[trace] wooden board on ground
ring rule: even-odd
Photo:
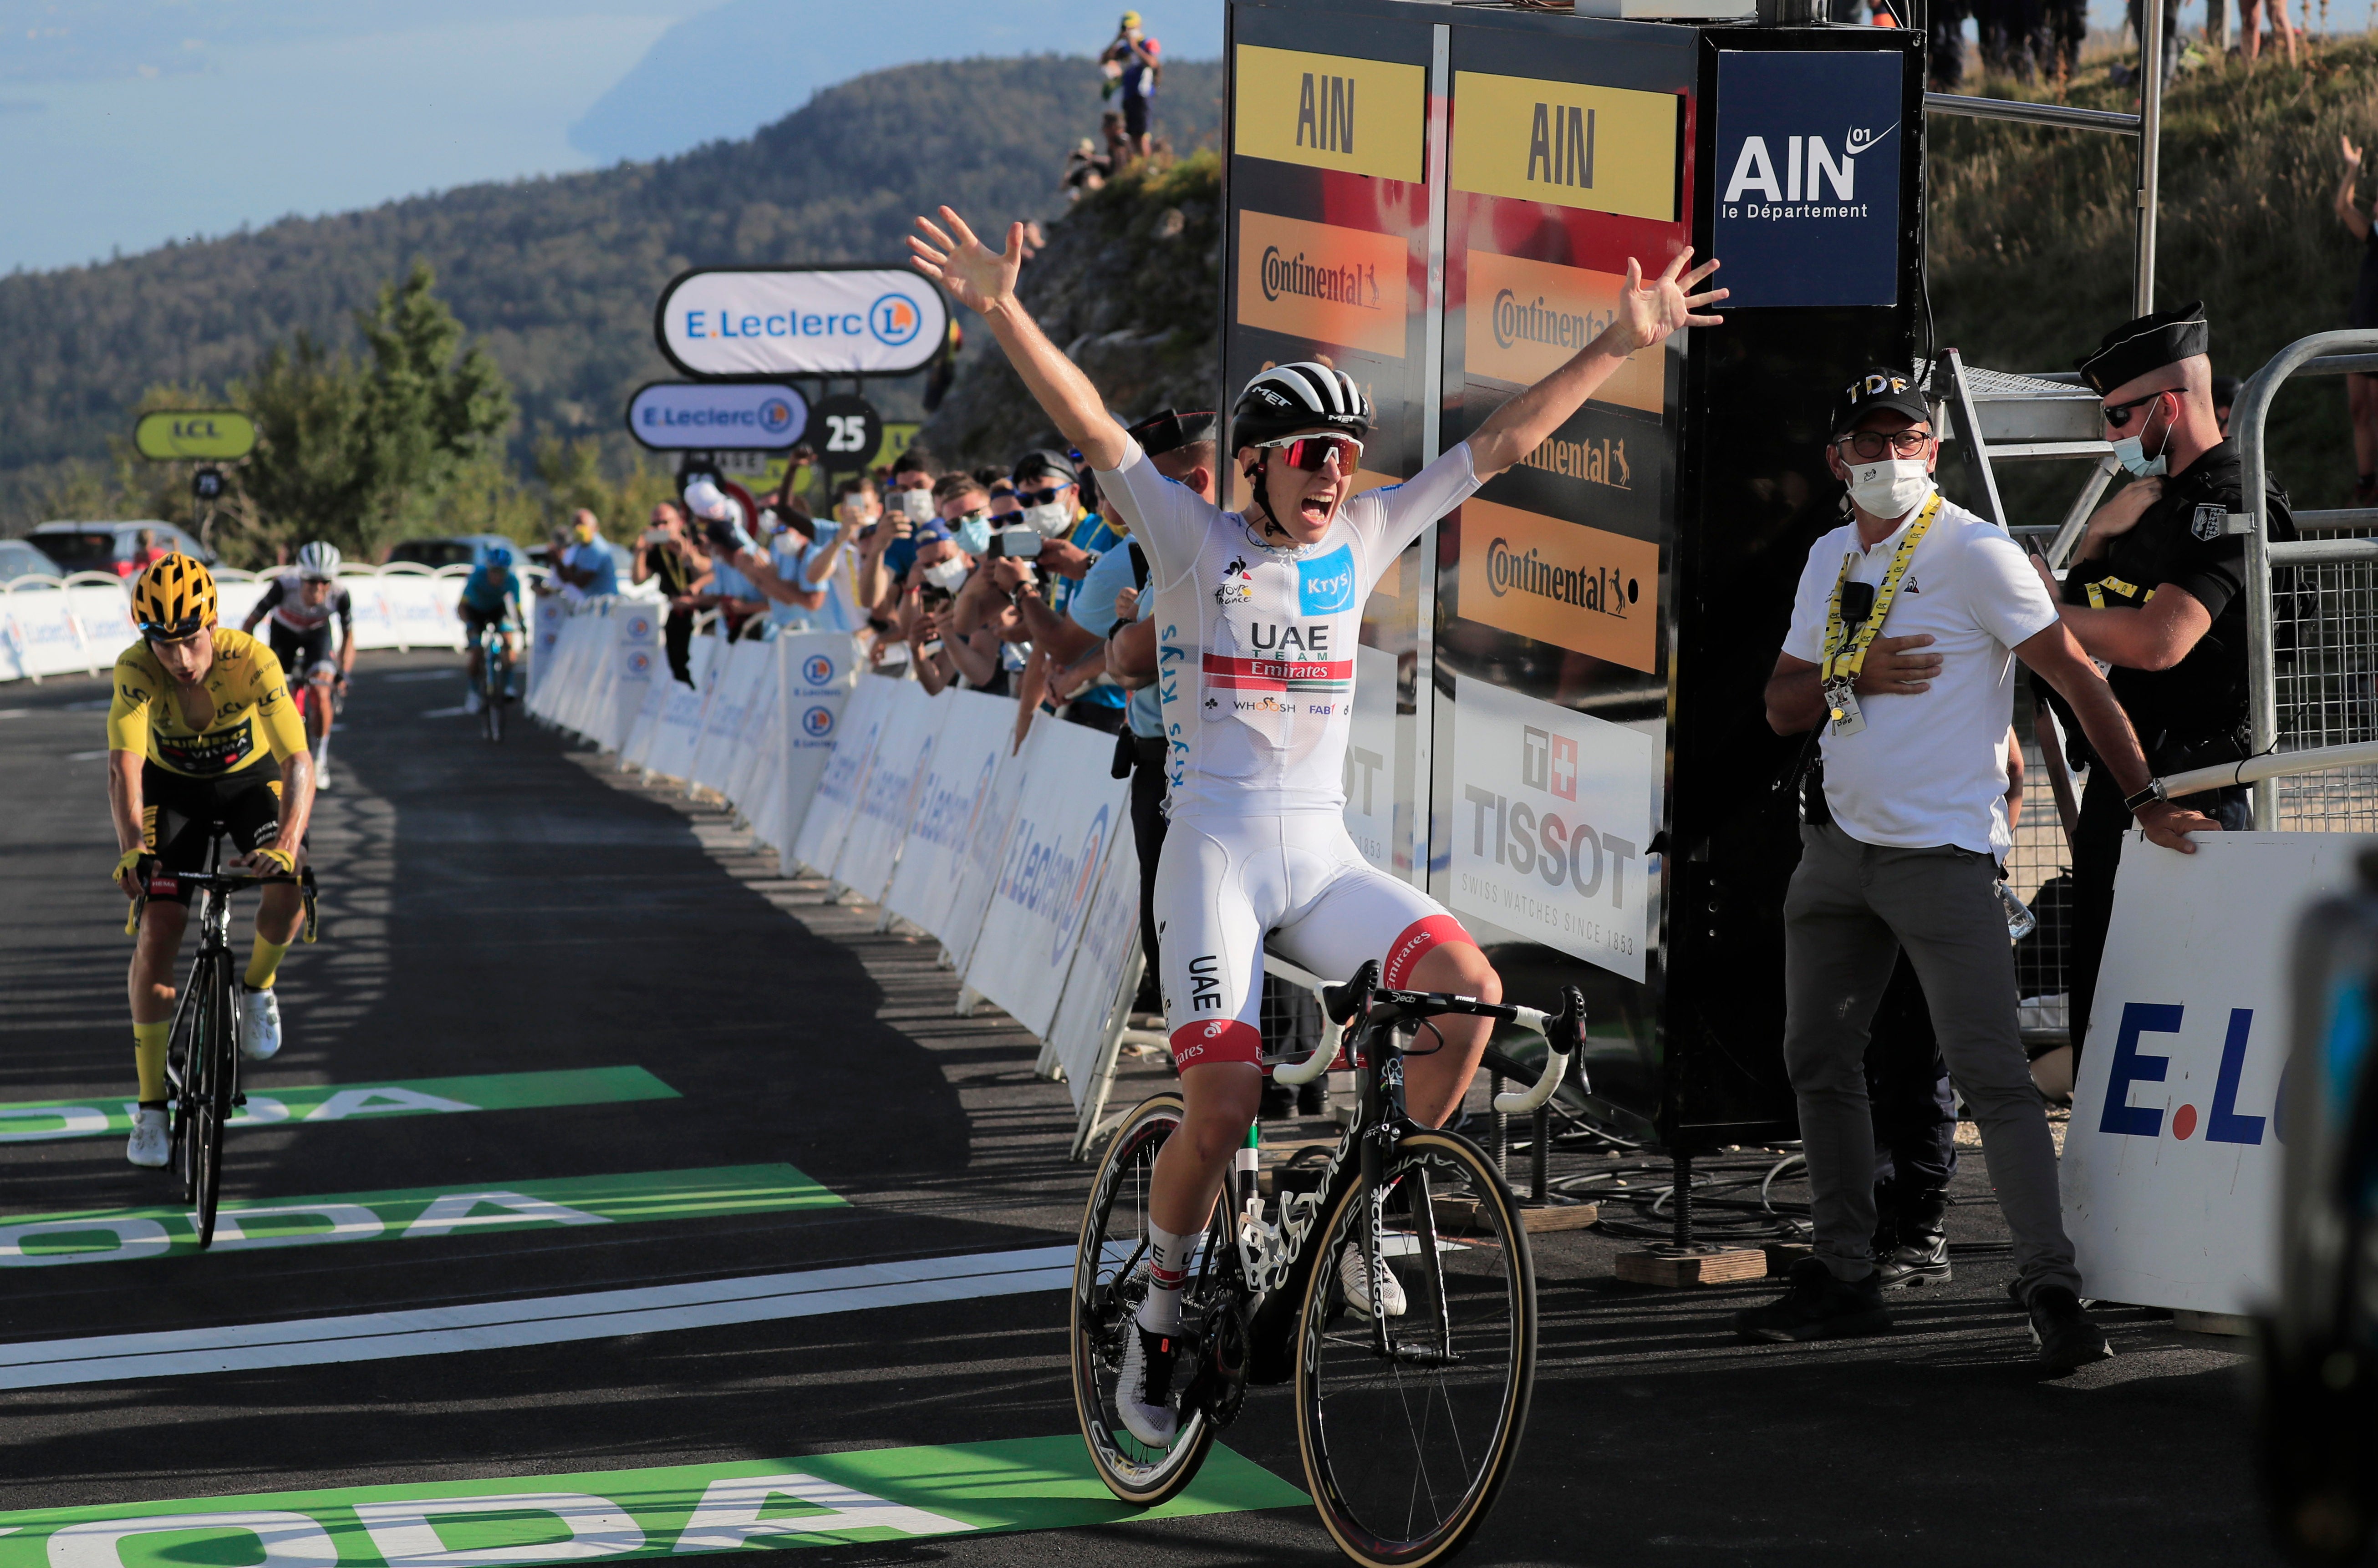
[[[1767,1254],[1759,1249],[1724,1249],[1703,1251],[1676,1252],[1649,1251],[1620,1253],[1615,1260],[1615,1276],[1626,1282],[1667,1288],[1760,1280],[1768,1272]]]

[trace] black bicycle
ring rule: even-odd
[[[479,630],[481,712],[484,736],[491,742],[501,742],[504,732],[506,709],[510,700],[512,663],[506,636],[497,625],[487,622]]]
[[[1102,1480],[1123,1501],[1149,1507],[1175,1496],[1193,1480],[1219,1432],[1238,1415],[1249,1382],[1294,1382],[1303,1466],[1322,1522],[1349,1559],[1379,1568],[1418,1568],[1458,1551],[1486,1515],[1514,1461],[1531,1402],[1536,1344],[1535,1290],[1528,1239],[1515,1201],[1495,1163],[1466,1137],[1413,1123],[1401,1109],[1402,1058],[1441,1046],[1431,1019],[1453,1013],[1485,1016],[1542,1033],[1549,1050],[1531,1089],[1496,1097],[1502,1113],[1531,1112],[1553,1095],[1583,1037],[1583,998],[1571,988],[1558,1015],[1464,997],[1382,988],[1373,964],[1342,987],[1295,975],[1317,992],[1327,1022],[1318,1049],[1274,1074],[1292,1085],[1319,1077],[1348,1042],[1358,1085],[1357,1112],[1326,1165],[1284,1167],[1268,1207],[1247,1169],[1219,1204],[1192,1263],[1183,1308],[1180,1426],[1170,1447],[1155,1450],[1130,1434],[1114,1401],[1124,1346],[1147,1287],[1147,1196],[1156,1155],[1183,1116],[1181,1095],[1162,1093],[1134,1108],[1114,1134],[1093,1184],[1077,1251],[1071,1312],[1073,1388],[1085,1441]],[[1349,1296],[1348,1275],[1376,1283],[1377,1313]]]
[[[166,1071],[172,1117],[170,1165],[182,1180],[182,1201],[190,1205],[200,1250],[210,1247],[216,1226],[225,1126],[246,1100],[239,1085],[240,966],[232,949],[229,933],[232,895],[272,882],[302,882],[306,892],[305,928],[310,940],[316,916],[310,880],[298,876],[219,870],[222,837],[218,833],[210,845],[205,872],[151,869],[132,916],[135,928],[149,897],[191,894],[200,937],[187,981],[181,992],[169,1037]]]

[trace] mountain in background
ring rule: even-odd
[[[677,158],[556,178],[477,186],[327,218],[285,221],[250,233],[176,245],[91,267],[0,278],[0,340],[11,347],[12,395],[0,402],[0,527],[21,528],[68,465],[104,460],[144,389],[160,383],[216,389],[248,371],[269,345],[302,329],[336,345],[353,342],[352,312],[418,257],[437,269],[439,291],[472,334],[483,336],[511,381],[522,413],[517,450],[542,437],[607,436],[624,445],[620,412],[635,385],[672,375],[654,346],[651,316],[660,287],[689,266],[879,260],[901,257],[912,216],[947,200],[990,233],[1016,218],[1049,218],[1064,207],[1059,178],[1066,149],[1098,126],[1098,70],[1087,59],[1034,58],[913,65],[871,74],[818,93],[804,107],[745,140],[713,144]],[[1169,71],[1158,126],[1184,150],[1212,138],[1219,123],[1219,66],[1183,64]]]
[[[677,24],[570,129],[570,145],[598,160],[645,159],[672,153],[714,138],[742,137],[780,114],[785,103],[827,83],[931,54],[943,58],[1037,54],[1091,54],[1112,38],[1123,6],[1111,0],[1010,0],[990,6],[974,0],[910,0],[892,28],[871,8],[821,5],[814,0],[731,0]],[[1173,16],[1149,8],[1149,26],[1172,60],[1219,57],[1221,44],[1219,6],[1203,6]],[[945,105],[955,114],[981,112],[961,101]]]

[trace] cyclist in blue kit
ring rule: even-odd
[[[1244,512],[1228,512],[1156,470],[1086,377],[1038,328],[1015,295],[1024,238],[1018,224],[994,253],[946,206],[909,239],[917,267],[983,317],[1045,413],[1098,473],[1100,491],[1147,554],[1158,629],[1170,820],[1154,896],[1162,994],[1186,1110],[1156,1162],[1148,1201],[1149,1287],[1124,1350],[1118,1406],[1139,1441],[1164,1447],[1179,1428],[1173,1373],[1185,1274],[1232,1155],[1256,1113],[1263,1079],[1258,1025],[1264,948],[1333,980],[1378,960],[1385,985],[1499,1000],[1500,978],[1460,924],[1420,890],[1367,864],[1344,831],[1342,781],[1362,606],[1376,579],[1423,530],[1553,435],[1632,353],[1718,317],[1693,313],[1726,292],[1689,293],[1716,269],[1714,260],[1687,271],[1688,249],[1649,282],[1631,258],[1611,327],[1556,371],[1518,395],[1406,483],[1351,495],[1353,475],[1374,417],[1369,398],[1345,373],[1317,362],[1276,365],[1251,379],[1232,409],[1229,437],[1252,499]],[[1486,1044],[1488,1020],[1451,1015],[1435,1021],[1443,1047],[1407,1059],[1404,1104],[1413,1120],[1437,1126],[1459,1106]],[[1336,1262],[1351,1302],[1367,1313],[1374,1295],[1361,1256],[1349,1247]],[[1401,1312],[1400,1289],[1381,1281],[1377,1311]]]
[[[464,704],[469,712],[477,713],[484,704],[480,688],[482,658],[480,632],[488,626],[496,626],[503,639],[508,658],[518,659],[517,635],[527,620],[522,606],[520,580],[512,569],[512,556],[509,547],[490,546],[465,581],[457,607],[466,631],[469,688]]]

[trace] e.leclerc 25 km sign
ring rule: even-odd
[[[773,450],[789,448],[800,440],[811,419],[804,398],[790,387],[767,383],[732,382],[662,382],[644,385],[632,398],[626,413],[629,431],[640,444],[655,449]]]
[[[665,356],[685,374],[704,377],[802,375],[902,375],[923,368],[943,353],[950,319],[945,299],[931,282],[907,268],[696,269],[681,274],[663,291],[656,312],[655,335]]]

